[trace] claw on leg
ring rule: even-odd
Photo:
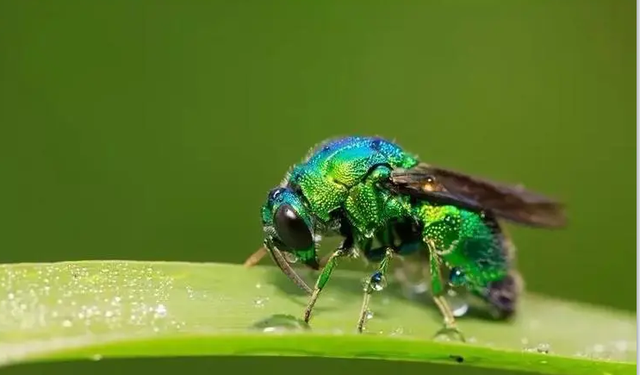
[[[454,327],[444,327],[439,330],[435,334],[434,338],[437,339],[441,337],[446,337],[451,340],[456,341],[462,342],[462,343],[466,342],[466,341],[462,333],[458,328]]]
[[[457,329],[456,324],[455,317],[447,301],[444,296],[444,290],[441,272],[441,260],[435,251],[430,251],[430,258],[431,290],[433,294],[433,300],[440,312],[444,320],[444,327],[437,332],[435,336],[436,338],[446,334],[450,339],[452,334],[460,341],[465,342],[464,335]],[[424,241],[431,246],[429,247],[433,249],[433,244],[428,241]]]
[[[451,339],[452,338],[457,341],[465,342],[466,341],[461,331],[457,328],[455,318],[448,303],[442,294],[438,296],[434,296],[434,301],[444,318],[444,327],[436,332],[435,339],[444,335]]]

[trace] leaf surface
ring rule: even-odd
[[[310,330],[294,318],[277,317],[282,314],[301,317],[308,299],[277,268],[260,266],[249,269],[233,264],[119,261],[81,261],[75,262],[0,265],[0,365],[47,360],[95,359],[121,357],[226,355],[274,355],[403,360],[531,371],[552,374],[616,374],[636,372],[636,316],[632,313],[529,294],[523,296],[518,317],[510,323],[493,321],[471,312],[457,320],[468,343],[433,341],[433,335],[441,326],[441,316],[425,294],[422,301],[407,298],[393,285],[374,295],[370,306],[372,314],[364,334],[355,334],[355,328],[362,300],[361,272],[337,270],[316,304]]]

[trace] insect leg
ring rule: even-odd
[[[378,291],[382,290],[384,281],[389,264],[393,256],[393,252],[391,249],[387,248],[384,256],[377,269],[365,283],[364,288],[364,296],[361,310],[359,320],[357,325],[357,329],[360,334],[363,331],[364,325],[368,311],[368,307],[371,295],[374,291]]]
[[[440,311],[444,319],[444,327],[436,333],[436,336],[451,333],[457,336],[463,343],[465,340],[461,332],[457,329],[454,315],[447,301],[444,296],[444,290],[441,272],[441,261],[438,255],[434,251],[430,251],[430,265],[431,285],[431,289],[434,302]]]
[[[310,319],[313,308],[318,298],[320,293],[328,281],[330,277],[333,270],[337,264],[338,259],[346,254],[345,250],[339,249],[332,253],[317,280],[311,297],[305,310],[304,316],[304,320],[307,324]]]
[[[451,309],[445,298],[445,282],[441,273],[444,260],[457,252],[461,238],[462,224],[463,220],[460,210],[454,207],[448,206],[433,206],[425,205],[418,208],[417,213],[422,222],[425,223],[422,234],[424,243],[428,246],[430,268],[431,290],[434,302],[439,309],[444,319],[444,328],[437,333],[437,335],[447,333],[455,334],[460,340],[464,341],[464,339],[456,327],[455,319]]]

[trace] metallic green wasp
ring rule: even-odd
[[[390,262],[396,257],[422,252],[428,260],[430,292],[444,319],[444,327],[440,332],[456,333],[461,339],[452,310],[444,296],[449,287],[462,287],[488,304],[498,318],[505,319],[514,315],[521,288],[521,279],[515,267],[514,248],[500,224],[501,219],[525,225],[551,228],[564,226],[566,221],[562,205],[558,202],[519,187],[494,182],[423,163],[397,145],[381,138],[353,136],[325,141],[311,150],[303,162],[294,166],[280,185],[269,192],[261,211],[265,245],[247,260],[246,265],[251,267],[267,252],[289,278],[311,295],[303,319],[308,322],[315,304],[340,258],[360,255],[377,264],[377,268],[365,283],[363,305],[357,325],[359,333],[363,329],[370,296],[383,287]],[[296,273],[287,260],[286,256],[293,256],[312,269],[322,269],[314,288],[310,288]],[[339,236],[343,238],[342,244],[321,263],[318,258],[317,245],[323,236]]]

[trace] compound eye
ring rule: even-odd
[[[282,243],[293,250],[302,250],[307,249],[313,245],[313,241],[311,233],[305,222],[290,205],[285,204],[278,208],[274,218],[274,225],[279,238]]]

